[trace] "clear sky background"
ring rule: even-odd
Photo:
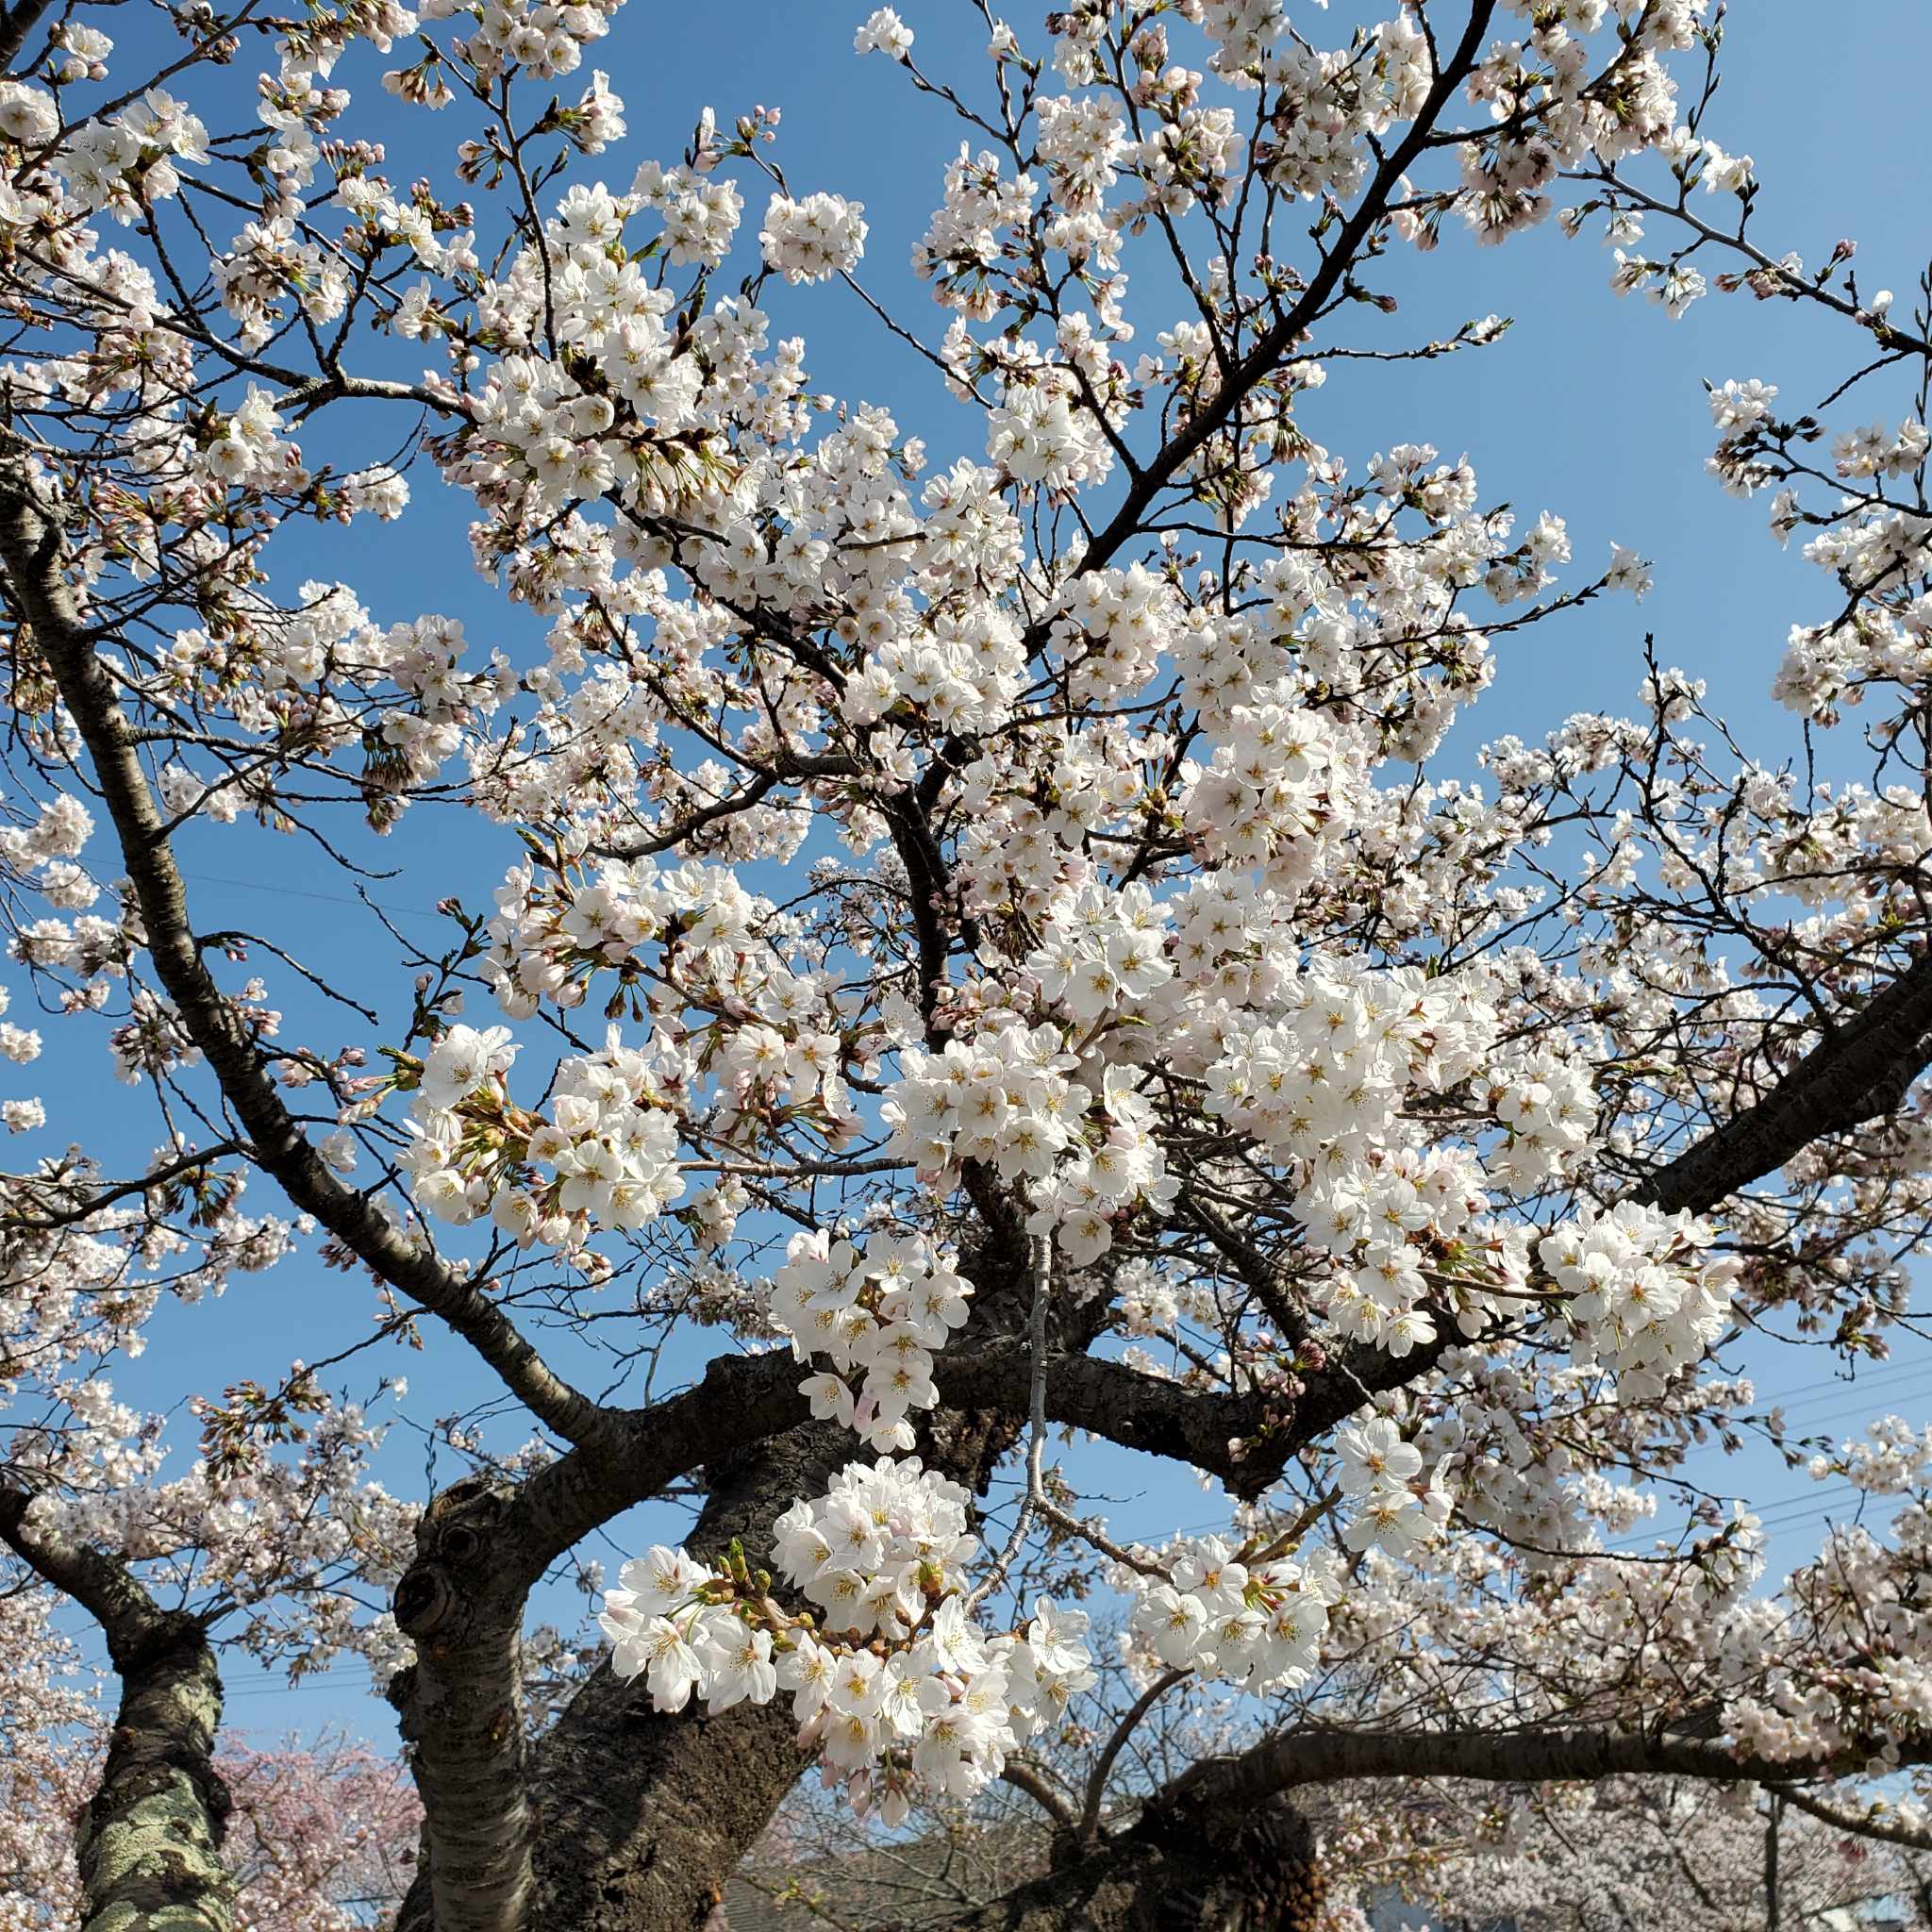
[[[1827,607],[1827,580],[1768,536],[1763,504],[1730,500],[1703,471],[1713,439],[1702,382],[1758,375],[1808,407],[1848,373],[1852,333],[1797,308],[1713,295],[1673,325],[1657,308],[1610,294],[1610,258],[1593,233],[1568,242],[1554,225],[1482,251],[1452,229],[1436,256],[1392,259],[1379,284],[1402,295],[1391,344],[1449,335],[1461,321],[1494,311],[1516,319],[1500,348],[1422,365],[1341,364],[1302,413],[1305,427],[1356,469],[1392,441],[1428,441],[1474,462],[1484,501],[1563,515],[1574,541],[1574,582],[1602,567],[1613,538],[1655,561],[1656,589],[1641,606],[1612,598],[1500,644],[1497,683],[1457,727],[1451,762],[1506,731],[1536,739],[1575,710],[1632,707],[1646,630],[1664,659],[1708,680],[1713,705],[1768,761],[1790,754],[1798,733],[1767,694],[1788,629]],[[942,106],[915,96],[901,71],[850,49],[865,0],[720,0],[695,7],[631,0],[595,57],[626,104],[626,142],[577,170],[625,187],[641,158],[674,159],[706,104],[724,122],[759,101],[784,109],[776,158],[798,192],[825,188],[864,201],[872,230],[861,279],[930,341],[946,321],[907,265],[961,133]],[[1842,235],[1857,239],[1860,289],[1892,288],[1907,308],[1932,242],[1922,173],[1923,81],[1932,51],[1932,10],[1921,0],[1740,0],[1728,22],[1724,87],[1706,131],[1759,164],[1758,244],[1820,263]],[[408,987],[388,938],[314,846],[243,827],[192,828],[181,842],[196,928],[244,927],[271,936],[393,1019]],[[164,1314],[147,1356],[115,1377],[127,1400],[168,1407],[186,1391],[316,1358],[368,1330],[367,1287],[300,1259],[260,1279],[239,1277],[221,1305]],[[295,532],[277,552],[284,591],[307,575],[348,581],[382,624],[434,610],[464,618],[475,649],[529,647],[541,629],[472,572],[463,535],[471,509],[419,467],[412,513],[395,528],[356,528],[353,541]],[[976,423],[944,397],[930,370],[841,290],[771,293],[779,333],[805,333],[813,389],[888,406],[941,464],[981,449]],[[435,902],[453,891],[479,908],[515,855],[508,836],[453,808],[416,808],[384,849],[397,874],[367,888],[409,938],[439,945]],[[81,1135],[110,1165],[130,1173],[156,1139],[149,1103],[112,1082],[92,1028],[81,1052],[55,1019],[42,1063],[13,1074],[6,1091],[44,1093],[52,1119],[31,1151],[50,1151]],[[1846,1386],[1822,1353],[1790,1351],[1754,1366],[1808,1430],[1846,1429],[1887,1407],[1926,1422],[1923,1351]],[[290,1688],[236,1661],[230,1719],[258,1738],[339,1721],[387,1745],[393,1732],[359,1665]],[[383,1364],[412,1382],[385,1465],[399,1491],[421,1493],[424,1426],[481,1391],[439,1337],[425,1355]],[[1840,1493],[1815,1490],[1767,1455],[1745,1455],[1712,1481],[1765,1508],[1781,1565],[1805,1557]],[[1184,1473],[1084,1454],[1076,1466],[1121,1499],[1113,1520],[1129,1536],[1219,1519]],[[337,73],[390,142],[394,178],[425,172],[448,192],[457,121],[401,114],[375,85],[383,61],[357,58]],[[907,0],[922,65],[984,92],[983,28],[964,0]],[[396,1038],[325,1013],[270,970],[291,1033],[320,1044]],[[1299,7],[1296,22],[1315,39],[1343,37],[1351,10]],[[1129,302],[1144,345],[1177,312]],[[661,1511],[621,1526],[625,1546],[674,1527]],[[1008,14],[1029,45],[1038,44],[1040,6],[1028,0]],[[365,461],[392,447],[395,425],[372,422]],[[1874,393],[1857,418],[1901,413],[1904,397]],[[16,972],[16,1020],[34,1024]],[[751,232],[764,197],[745,184]]]

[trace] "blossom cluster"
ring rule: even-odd
[[[452,19],[463,21],[466,32],[452,42],[452,52],[486,80],[515,65],[541,81],[576,71],[585,45],[605,36],[622,0],[590,0],[558,8],[541,0],[481,0],[481,4],[463,6],[459,0],[425,0],[420,13],[425,22]],[[392,87],[392,91],[430,107],[442,105],[436,79]],[[397,7],[390,7],[391,20],[380,23],[398,38],[415,30],[416,17]],[[370,35],[387,49],[387,36]]]
[[[1707,1256],[1714,1236],[1709,1224],[1687,1213],[1667,1214],[1641,1203],[1624,1202],[1605,1212],[1590,1212],[1543,1237],[1537,1251],[1543,1266],[1567,1296],[1567,1310],[1577,1326],[1572,1358],[1581,1364],[1602,1362],[1615,1372],[1621,1392],[1632,1399],[1657,1391],[1678,1371],[1695,1364],[1724,1331],[1740,1266],[1735,1256]]]
[[[821,192],[798,200],[780,194],[772,196],[760,234],[766,262],[792,283],[820,281],[855,267],[862,255],[868,225],[861,218],[864,205]]]
[[[1169,1668],[1190,1670],[1260,1695],[1304,1683],[1315,1666],[1330,1607],[1341,1591],[1341,1577],[1333,1563],[1319,1557],[1305,1563],[1261,1552],[1246,1559],[1220,1537],[1179,1541],[1164,1552],[1164,1577],[1137,1582],[1130,1627]]]
[[[70,133],[56,154],[55,164],[74,200],[85,210],[104,209],[124,225],[135,221],[142,208],[179,193],[179,164],[206,165],[209,158],[208,129],[201,120],[164,90],[155,86],[107,121],[91,121]],[[35,131],[49,139],[56,131],[51,111]],[[22,88],[14,100],[45,100]]]
[[[814,1748],[861,1805],[880,1807],[890,1822],[902,1817],[915,1783],[933,1794],[966,1800],[984,1789],[1037,1724],[1053,1722],[1073,1696],[1094,1682],[1084,1615],[1039,1598],[1017,1633],[986,1634],[967,1611],[966,1571],[979,1546],[967,1528],[967,1491],[910,1458],[847,1466],[822,1498],[801,1499],[773,1525],[777,1576],[812,1607],[799,1614],[784,1609],[739,1554],[714,1569],[661,1545],[624,1566],[600,1620],[613,1645],[612,1667],[621,1677],[643,1676],[658,1710],[681,1710],[694,1694],[712,1711],[790,1691],[803,1748]]]
[[[951,1039],[938,1056],[908,1046],[900,1056],[900,1075],[880,1112],[893,1131],[891,1145],[937,1179],[956,1175],[962,1161],[984,1160],[1006,1177],[1029,1184],[1035,1231],[1051,1234],[1072,1266],[1088,1267],[1111,1249],[1115,1224],[1171,1199],[1174,1187],[1153,1129],[1154,1112],[1126,1067],[1100,1067],[1094,1086],[1072,1075],[1087,1070],[1060,1026],[1048,1023],[1031,1027],[1008,1011],[991,1013],[971,1041]],[[1101,957],[1109,984],[1118,983]]]
[[[401,1158],[416,1203],[440,1219],[462,1224],[486,1214],[518,1243],[577,1247],[587,1226],[634,1230],[659,1216],[680,1197],[686,1185],[678,1165],[676,1116],[667,1103],[665,1056],[623,1045],[614,1026],[602,1053],[563,1060],[552,1087],[546,1120],[512,1106],[504,1078],[516,1051],[507,1028],[447,1027],[413,1074],[409,1143]]]
[[[860,1434],[876,1451],[911,1450],[915,1438],[909,1411],[931,1407],[938,1400],[931,1374],[935,1355],[966,1321],[972,1286],[925,1238],[872,1234],[860,1249],[822,1230],[793,1236],[771,1289],[770,1310],[773,1324],[789,1337],[800,1362],[821,1356],[831,1363],[802,1384],[817,1417],[833,1416]]]

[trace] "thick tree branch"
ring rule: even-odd
[[[699,1927],[741,1859],[809,1759],[797,1747],[789,1696],[764,1706],[741,1705],[713,1716],[693,1706],[673,1715],[654,1712],[642,1680],[620,1681],[606,1664],[582,1688],[538,1749],[534,1770],[543,1814],[568,1826],[544,1835],[538,1848],[536,1924],[587,1932],[634,1932],[641,1927]],[[709,1497],[686,1545],[702,1559],[716,1558],[738,1538],[749,1553],[768,1547],[771,1522],[799,1496],[820,1492],[853,1454],[853,1436],[835,1424],[817,1423],[792,1429],[709,1468]]]
[[[789,1698],[708,1715],[694,1707],[670,1716],[652,1711],[642,1681],[620,1682],[606,1666],[593,1674],[538,1748],[534,1776],[543,1817],[570,1820],[568,1832],[543,1832],[537,1844],[535,1924],[584,1932],[636,1932],[639,1927],[695,1927],[808,1759],[798,1748]],[[836,1424],[806,1422],[765,1434],[778,1417],[808,1412],[796,1391],[798,1369],[788,1354],[713,1365],[698,1388],[634,1419],[638,1447],[612,1480],[672,1473],[702,1461],[709,1497],[686,1546],[701,1558],[715,1558],[736,1539],[756,1560],[771,1548],[773,1520],[801,1496],[822,1493],[838,1469],[863,1456],[850,1431]],[[1019,1432],[1027,1390],[1023,1358],[1009,1400],[983,1405],[948,1400],[922,1430],[918,1452],[928,1465],[978,1491]],[[1024,1246],[987,1237],[968,1258],[979,1292],[977,1319],[996,1335],[1025,1319]],[[545,1491],[546,1475],[531,1479],[514,1507],[535,1545],[562,1532],[573,1511],[597,1509],[608,1499],[605,1477],[583,1458],[583,1471]],[[401,1932],[419,1932],[426,1922],[405,1915]]]
[[[1880,1812],[1848,1813],[1838,1810],[1801,1786],[1774,1785],[1769,1788],[1792,1806],[1829,1826],[1848,1834],[1922,1851],[1932,1851],[1932,1830],[1914,1827]]]
[[[48,9],[50,0],[17,0],[17,5],[0,9],[0,74],[11,74],[25,42]]]
[[[466,1483],[437,1497],[419,1533],[418,1556],[394,1593],[397,1624],[417,1642],[417,1661],[390,1686],[425,1805],[425,1859],[401,1924],[409,1932],[516,1932],[541,1902],[536,1922],[616,1928],[648,1921],[597,1918],[604,1890],[626,1899],[635,1881],[658,1908],[691,1874],[692,1900],[730,1870],[796,1774],[790,1720],[774,1707],[677,1724],[651,1717],[640,1685],[619,1683],[606,1667],[582,1690],[534,1759],[524,1739],[520,1643],[527,1595],[551,1562],[591,1530],[699,1467],[711,1471],[711,1495],[692,1544],[715,1555],[737,1534],[754,1550],[769,1542],[769,1524],[811,1480],[823,1486],[852,1448],[846,1432],[799,1427],[808,1413],[790,1353],[714,1360],[701,1383],[649,1408],[624,1414],[617,1437],[573,1450],[514,1489]],[[538,1832],[543,1813],[575,1820],[560,1841]],[[761,1477],[729,1474],[748,1454]],[[675,1840],[675,1856],[660,1870],[659,1849]],[[679,1793],[697,1793],[681,1815]]]
[[[1785,1789],[1797,1779],[1837,1776],[1869,1762],[1871,1750],[1849,1750],[1817,1760],[1776,1760],[1738,1754],[1717,1740],[1610,1726],[1575,1726],[1543,1729],[1358,1731],[1313,1726],[1276,1735],[1237,1756],[1198,1764],[1177,1779],[1161,1800],[1196,1807],[1253,1805],[1305,1784],[1343,1780],[1417,1777],[1466,1778],[1517,1784],[1601,1779],[1620,1775],[1660,1774],[1720,1782],[1756,1782]]]
[[[1633,1190],[1634,1197],[1667,1210],[1707,1211],[1739,1190],[1779,1168],[1824,1133],[1847,1130],[1897,1106],[1932,1059],[1932,952],[1927,952],[1816,1044],[1763,1098],[1707,1135]]]
[[[397,1624],[417,1641],[418,1661],[391,1686],[425,1807],[424,1864],[403,1922],[406,1932],[512,1932],[536,1909],[536,1923],[617,1928],[658,1920],[599,1919],[603,1898],[648,1897],[655,1911],[695,1901],[730,1871],[799,1771],[790,1718],[775,1707],[676,1721],[653,1717],[640,1685],[618,1682],[606,1666],[579,1693],[534,1758],[525,1743],[519,1643],[528,1593],[552,1561],[591,1530],[699,1467],[709,1471],[711,1493],[691,1546],[715,1556],[737,1535],[754,1551],[769,1543],[771,1520],[851,1457],[850,1434],[824,1426],[800,1427],[809,1414],[790,1353],[714,1359],[700,1383],[646,1409],[623,1414],[616,1436],[572,1451],[513,1490],[463,1484],[437,1498],[419,1534],[418,1557],[397,1586]],[[558,1838],[539,1834],[539,1815],[570,1816],[572,1829]]]
[[[1186,1462],[1218,1475],[1233,1493],[1247,1499],[1267,1490],[1296,1453],[1384,1390],[1404,1386],[1430,1368],[1455,1339],[1451,1335],[1399,1357],[1369,1347],[1349,1350],[1327,1368],[1301,1378],[1298,1393],[1200,1391],[1108,1359],[1086,1355],[1064,1355],[1051,1363],[1045,1386],[1048,1418],[1145,1454]],[[934,1375],[947,1399],[969,1405],[1024,1407],[1028,1379],[1026,1351],[1019,1338],[1006,1338],[971,1348],[958,1344],[937,1363]]]
[[[1055,1826],[1062,1830],[1072,1830],[1078,1822],[1069,1802],[1040,1772],[1022,1760],[1009,1759],[1001,1773],[1002,1780],[1024,1793],[1041,1810]]]
[[[57,508],[34,475],[32,454],[15,438],[0,439],[0,569],[45,658],[90,755],[135,893],[156,974],[248,1136],[255,1158],[298,1208],[308,1213],[377,1274],[462,1335],[533,1413],[568,1441],[582,1441],[609,1431],[611,1413],[562,1382],[483,1291],[451,1271],[430,1249],[409,1245],[365,1199],[334,1177],[283,1104],[246,1028],[206,969],[188,917],[184,887],[129,727],[67,582],[68,559]]]
[[[530,1583],[585,1535],[684,1476],[781,1435],[808,1420],[810,1407],[799,1388],[802,1373],[789,1350],[752,1357],[723,1356],[710,1361],[701,1381],[643,1409],[619,1412],[613,1432],[591,1445],[571,1451],[524,1482],[515,1495],[504,1542],[514,1565]]]

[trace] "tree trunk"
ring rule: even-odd
[[[97,1790],[75,1822],[75,1851],[83,1895],[83,1932],[230,1932],[235,1924],[234,1887],[220,1854],[231,1800],[212,1758],[224,1702],[219,1673],[204,1623],[185,1611],[161,1609],[121,1560],[31,1523],[32,1498],[23,1491],[0,1486],[0,1541],[37,1574],[78,1603],[99,1623],[123,1690]]]
[[[230,1932],[236,1924],[232,1883],[219,1853],[231,1800],[211,1760],[224,1699],[214,1657],[199,1621],[184,1613],[159,1616],[135,1648],[114,1647],[123,1690],[101,1782],[77,1824],[76,1849],[85,1899],[84,1932]]]
[[[529,1579],[503,1552],[497,1533],[509,1506],[508,1491],[478,1478],[456,1485],[434,1499],[418,1529],[418,1557],[396,1586],[393,1609],[399,1628],[416,1643],[416,1662],[396,1674],[390,1687],[425,1807],[423,1869],[436,1932],[522,1932],[534,1887],[535,1814],[530,1802],[521,1679],[522,1620]]]
[[[606,1664],[588,1681],[538,1749],[537,1777],[545,1826],[539,1847],[536,1932],[699,1932],[747,1850],[809,1761],[797,1747],[789,1697],[708,1716],[694,1705],[672,1716],[654,1712],[642,1678],[622,1683]],[[710,1493],[687,1546],[702,1560],[717,1557],[737,1538],[756,1560],[770,1543],[770,1523],[800,1495],[821,1492],[854,1454],[854,1437],[836,1424],[810,1424],[774,1438],[742,1459],[710,1472]]]
[[[741,1706],[712,1717],[693,1707],[671,1716],[653,1711],[642,1680],[620,1683],[605,1665],[591,1677],[535,1751],[534,1783],[541,1817],[530,1932],[701,1932],[729,1879],[810,1759],[797,1748],[788,1696],[763,1707]],[[849,1430],[830,1422],[794,1427],[708,1471],[709,1495],[687,1546],[702,1559],[718,1556],[737,1538],[755,1560],[767,1551],[773,1520],[801,1495],[822,1493],[836,1472],[861,1453]],[[924,1433],[922,1449],[929,1464],[977,1490],[1012,1440],[1014,1424],[1002,1415],[940,1411]],[[428,1920],[405,1917],[399,1932],[425,1932]],[[982,1277],[996,1284],[999,1267],[989,1259]]]

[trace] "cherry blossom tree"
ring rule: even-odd
[[[1008,26],[974,3],[985,59],[928,74],[913,31],[881,8],[856,49],[961,142],[913,258],[941,321],[893,314],[868,288],[863,182],[794,184],[773,109],[706,112],[690,140],[631,134],[615,0],[253,1],[1,12],[0,586],[10,710],[0,837],[15,999],[49,1032],[48,1080],[0,1113],[22,1139],[0,1218],[1,1478],[10,1557],[94,1622],[119,1703],[76,1838],[91,1929],[251,1924],[220,1750],[224,1657],[308,1670],[353,1656],[388,1686],[423,1807],[404,1932],[690,1927],[808,1768],[885,1819],[1024,1781],[1096,1674],[1080,1593],[1105,1591],[1129,1630],[1134,1694],[1084,1791],[1033,1780],[1057,1838],[1049,1867],[961,1926],[1311,1924],[1335,1894],[1314,1848],[1315,1788],[1418,1780],[1755,1786],[1834,1828],[1915,1840],[1927,1751],[1931,1439],[1894,1418],[1856,1442],[1802,1450],[1739,1363],[1740,1341],[1880,1357],[1912,1314],[1909,1264],[1928,1238],[1928,312],[1763,244],[1750,159],[1710,134],[1722,17],[1705,0],[1408,0],[1369,24],[1272,0],[1079,1]],[[1752,751],[1632,636],[1630,713],[1467,754],[1444,738],[1530,628],[1649,585],[1642,558],[1581,565],[1557,512],[1486,504],[1474,469],[1419,443],[1338,452],[1314,438],[1322,391],[1379,365],[1507,353],[1506,324],[1394,320],[1406,258],[1560,222],[1671,316],[1714,292],[1803,306],[1842,337],[1844,385],[1808,409],[1751,377],[1711,388],[1716,475],[1823,574],[1775,675],[1807,756]],[[491,844],[488,909],[444,898],[441,938],[372,926],[351,983],[305,963],[308,937],[219,928],[181,854],[278,838],[346,895],[424,814]],[[1890,1502],[1781,1578],[1697,1453],[1756,1438]],[[312,575],[348,566],[340,527],[416,517],[412,492],[457,493],[505,640],[475,644],[424,582]],[[922,360],[931,436],[819,391],[780,316],[870,327]],[[1110,1532],[1079,1445],[1100,1440],[1216,1480],[1217,1534]],[[408,1493],[383,1420],[417,1348],[480,1391]],[[1158,1707],[1233,1700],[1239,1741],[1108,1801]],[[281,1293],[302,1358],[205,1376],[216,1296]],[[607,1589],[598,1535],[640,1504],[689,1494],[689,1532],[635,1549]],[[541,1621],[560,1577],[595,1598],[608,1654],[593,1669]],[[132,1091],[110,1117],[74,1068],[109,1065]],[[0,1050],[30,1064],[47,1042],[16,1019]]]
[[[5,1660],[0,1684],[0,1924],[9,1932],[25,1932],[72,1917],[81,1899],[75,1861],[73,1821],[83,1812],[95,1783],[99,1760],[100,1710],[83,1675],[78,1650],[52,1623],[53,1592],[29,1588],[0,1596],[0,1655]]]
[[[223,1852],[236,1884],[238,1919],[261,1932],[346,1932],[382,1921],[399,1906],[412,1877],[422,1819],[406,1770],[396,1760],[336,1733],[312,1740],[292,1740],[268,1751],[227,1747],[216,1760],[233,1803]]]

